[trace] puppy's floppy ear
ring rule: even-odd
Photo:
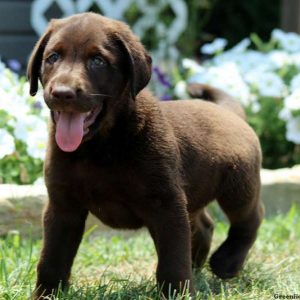
[[[36,44],[32,52],[28,63],[27,70],[27,76],[30,82],[30,95],[33,96],[37,93],[38,87],[38,81],[40,78],[40,74],[42,62],[43,54],[46,46],[49,40],[51,34],[51,30],[49,28],[46,32],[39,40]]]
[[[120,34],[117,34],[116,38],[119,46],[126,60],[125,65],[129,72],[129,78],[130,92],[133,99],[135,99],[136,95],[147,85],[151,77],[152,69],[152,59],[143,46],[135,36],[131,32],[124,37]]]

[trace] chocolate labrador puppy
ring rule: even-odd
[[[61,284],[64,288],[67,284],[73,260],[81,240],[87,215],[90,211],[104,223],[114,228],[137,229],[143,226],[147,227],[154,241],[158,256],[157,281],[166,296],[169,290],[180,290],[188,282],[190,292],[193,293],[192,266],[201,267],[209,252],[213,228],[213,223],[204,207],[215,198],[230,220],[229,236],[212,256],[210,262],[212,271],[221,278],[231,278],[239,272],[254,241],[263,216],[263,209],[259,198],[261,154],[259,142],[255,134],[243,119],[243,113],[240,107],[224,93],[206,86],[192,85],[190,91],[193,96],[203,95],[219,104],[198,100],[175,101],[160,103],[145,88],[151,76],[151,58],[126,24],[92,13],[84,13],[63,19],[51,21],[48,28],[35,47],[29,62],[30,95],[37,93],[39,79],[43,86],[45,101],[51,112],[51,121],[48,147],[45,165],[45,178],[49,196],[49,202],[44,213],[44,243],[37,270],[36,299],[49,294]]]

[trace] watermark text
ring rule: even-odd
[[[279,294],[275,293],[274,295],[274,299],[298,299],[300,300],[300,294]]]

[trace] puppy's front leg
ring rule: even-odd
[[[72,264],[83,234],[85,222],[87,215],[87,211],[79,211],[62,209],[57,207],[50,202],[44,214],[43,220],[44,224],[44,236],[43,247],[37,269],[37,281],[34,295],[34,299],[41,299],[42,297],[50,294],[58,288],[59,284],[61,284],[62,288],[66,286],[69,277]]]
[[[183,291],[184,288],[192,294],[194,293],[192,281],[191,243],[191,234],[187,210],[182,203],[174,203],[171,208],[165,208],[160,210],[153,219],[149,230],[154,240],[158,257],[157,273],[156,274],[159,287],[161,288],[164,295],[168,298],[168,295],[175,292]]]

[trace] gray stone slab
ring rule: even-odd
[[[19,230],[26,234],[41,235],[41,215],[44,207],[47,201],[47,193],[44,185],[24,185],[24,186],[4,184],[0,186],[0,236],[6,235],[10,230]],[[300,206],[300,165],[292,168],[273,170],[261,170],[262,186],[261,196],[266,208],[266,216],[268,217],[280,213],[284,213],[288,212],[292,205],[296,203]],[[105,229],[106,227],[92,217],[88,217],[87,228],[97,224],[98,228]]]

